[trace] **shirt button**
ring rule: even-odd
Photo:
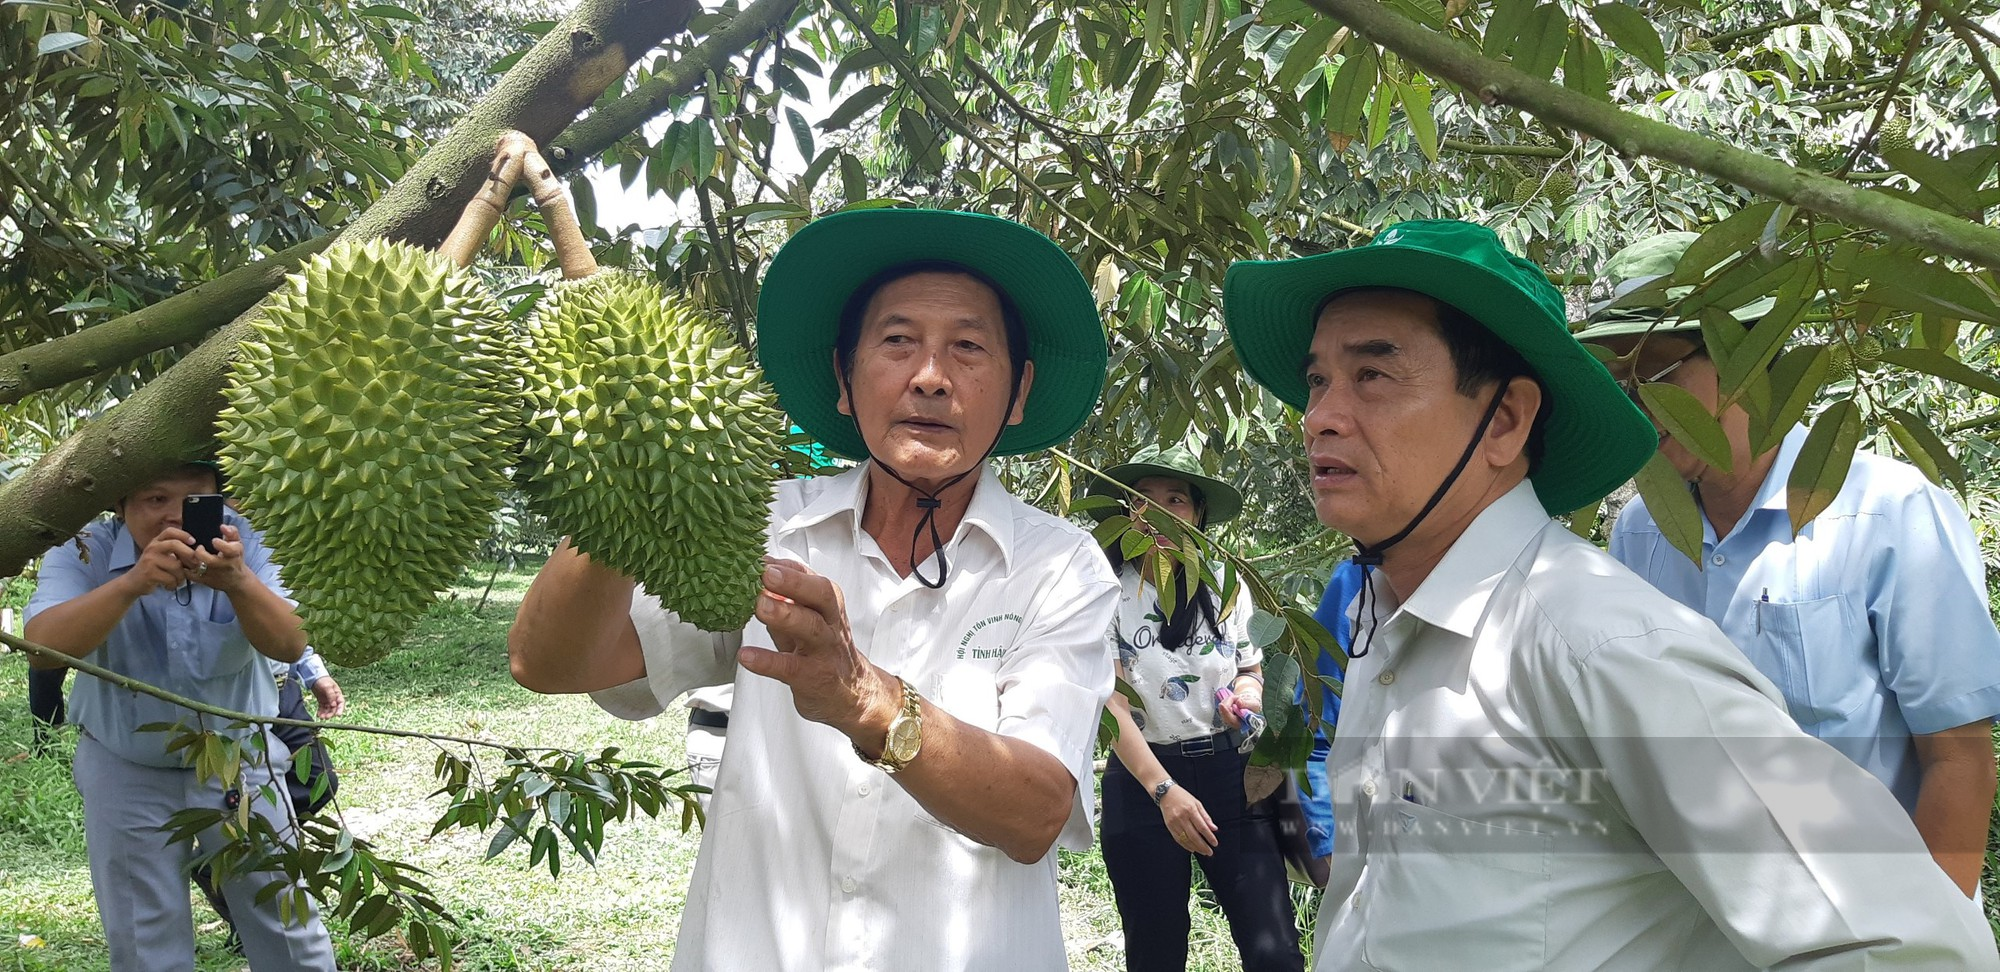
[[[1711,557],[1711,563],[1716,566],[1723,566],[1726,562],[1726,557],[1718,553]]]
[[[1363,782],[1361,786],[1361,791],[1363,795],[1371,798],[1375,796],[1377,792],[1377,787],[1375,782],[1371,779]]]
[[[1384,670],[1377,678],[1378,683],[1384,686],[1393,685],[1396,679],[1396,675],[1394,670]]]
[[[854,893],[858,885],[857,882],[853,877],[849,877],[843,878],[840,884],[841,890],[846,893]]]
[[[872,788],[869,783],[863,782],[858,786],[857,791],[859,796],[865,797],[870,794]]]

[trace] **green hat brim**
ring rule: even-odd
[[[1206,526],[1229,521],[1241,513],[1243,496],[1232,484],[1205,475],[1150,462],[1131,462],[1112,467],[1104,472],[1113,480],[1131,487],[1140,479],[1151,477],[1169,478],[1186,482],[1199,490],[1204,508]],[[1112,495],[1125,502],[1130,496],[1101,479],[1095,479],[1086,491],[1086,495]],[[1103,520],[1119,511],[1109,508],[1096,508],[1088,512],[1094,519]]]
[[[1570,334],[1566,325],[1514,283],[1481,264],[1421,247],[1375,243],[1291,260],[1235,262],[1227,272],[1224,289],[1226,321],[1240,362],[1252,379],[1286,403],[1303,410],[1307,401],[1304,367],[1322,301],[1337,292],[1364,287],[1398,288],[1428,295],[1464,311],[1514,348],[1535,372],[1553,402],[1544,434],[1544,456],[1532,479],[1544,509],[1553,514],[1571,512],[1599,500],[1633,476],[1657,448],[1657,432],[1599,361]]]
[[[919,261],[950,261],[978,270],[1003,289],[1019,310],[1035,372],[1021,423],[1006,427],[993,454],[1005,456],[1035,452],[1067,441],[1094,410],[1104,382],[1108,355],[1104,332],[1090,288],[1070,257],[1047,237],[1019,223],[982,214],[941,210],[881,209],[841,212],[811,222],[791,237],[770,264],[760,294],[757,323],[759,361],[791,420],[832,451],[849,459],[864,459],[869,453],[854,419],[838,411],[839,388],[832,361],[842,308],[857,288],[885,269]]]

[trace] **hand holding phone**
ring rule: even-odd
[[[216,552],[216,541],[222,537],[224,498],[221,494],[189,494],[184,497],[182,503],[182,529],[193,537],[194,545],[212,554]]]

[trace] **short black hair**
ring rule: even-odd
[[[1435,332],[1444,343],[1454,366],[1456,391],[1469,398],[1476,397],[1489,386],[1523,376],[1535,382],[1542,392],[1539,409],[1532,422],[1526,448],[1531,475],[1540,468],[1545,449],[1545,434],[1553,403],[1546,384],[1518,351],[1463,309],[1428,294],[1395,287],[1364,287],[1339,291],[1324,298],[1314,312],[1314,325],[1327,306],[1338,298],[1364,294],[1411,294],[1422,298],[1433,306]]]
[[[994,293],[1002,311],[1004,336],[1007,343],[1013,384],[1017,388],[1026,363],[1031,357],[1026,329],[1018,308],[1008,293],[988,276],[972,267],[946,260],[922,260],[898,264],[885,269],[867,279],[850,294],[840,315],[835,347],[836,361],[844,379],[851,375],[853,355],[858,345],[867,306],[881,289],[901,279],[920,274],[933,273],[965,276],[981,284]]]

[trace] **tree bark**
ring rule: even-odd
[[[546,35],[464,119],[339,236],[343,241],[385,237],[431,247],[440,242],[486,177],[500,135],[514,128],[541,142],[557,135],[629,68],[668,35],[683,28],[698,7],[695,0],[584,0],[572,15]],[[140,391],[76,433],[25,474],[0,485],[0,577],[17,573],[29,560],[62,541],[125,494],[177,464],[210,452],[229,361],[248,334],[253,306]]]
[[[1547,122],[1597,137],[1624,155],[1651,157],[1727,181],[1754,192],[1919,245],[1934,252],[2000,269],[2000,229],[1989,227],[1883,194],[1855,188],[1842,181],[1797,169],[1776,160],[1633,114],[1486,58],[1456,40],[1429,30],[1373,0],[1308,0],[1313,6],[1367,39],[1456,84],[1488,104],[1507,104]]]

